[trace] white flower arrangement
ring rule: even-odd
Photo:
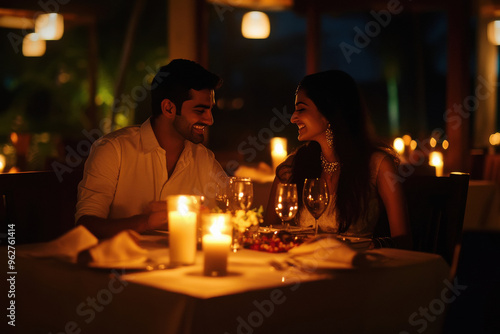
[[[236,210],[234,215],[232,218],[232,222],[235,228],[241,233],[245,232],[249,228],[252,226],[258,226],[262,219],[263,208],[261,205],[258,210],[254,208],[254,209],[246,211],[244,210]]]

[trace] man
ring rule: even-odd
[[[104,136],[94,143],[86,163],[83,178],[79,185],[77,209],[75,217],[77,224],[83,225],[99,238],[106,238],[126,229],[133,229],[139,232],[157,228],[165,224],[167,217],[165,200],[168,195],[181,194],[204,195],[206,205],[210,207],[214,202],[214,189],[217,182],[223,182],[227,176],[214,157],[213,153],[202,145],[206,128],[213,124],[212,109],[215,102],[214,90],[220,86],[221,79],[198,64],[189,60],[177,59],[160,68],[151,85],[152,109],[152,116],[140,126],[132,126],[121,129]]]

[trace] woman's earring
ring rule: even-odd
[[[333,147],[333,133],[331,129],[330,123],[329,123],[325,132],[327,143],[330,149],[331,148]]]

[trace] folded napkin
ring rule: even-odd
[[[66,261],[75,263],[77,259],[78,254],[82,251],[98,244],[98,239],[83,226],[79,225],[60,237],[50,242],[25,245],[18,248],[18,254],[25,256],[45,258],[57,258]]]
[[[319,236],[313,240],[291,249],[288,253],[288,256],[280,260],[290,266],[295,266],[308,271],[314,271],[317,269],[344,269],[374,266],[380,259],[380,255],[360,251],[352,248],[349,244],[334,237],[323,237]]]
[[[18,251],[21,256],[26,256],[44,258],[54,258],[73,263],[96,264],[125,264],[129,265],[143,263],[147,260],[147,251],[138,245],[140,235],[134,231],[130,230],[123,231],[112,238],[100,241],[82,225],[76,227],[60,237],[50,242],[26,245],[18,248]]]
[[[102,241],[88,250],[89,257],[86,259],[95,264],[106,264],[108,263],[113,264],[120,263],[129,265],[143,263],[148,259],[148,251],[140,247],[138,243],[140,236],[138,233],[132,230],[125,230],[113,237]],[[85,257],[85,255],[79,257],[79,261]]]

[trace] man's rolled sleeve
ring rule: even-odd
[[[84,176],[78,187],[78,201],[76,209],[75,221],[86,214],[103,218],[108,218],[110,207],[114,197],[120,168],[120,148],[115,146],[114,142],[107,139],[98,139],[92,146],[90,154],[85,165]]]

